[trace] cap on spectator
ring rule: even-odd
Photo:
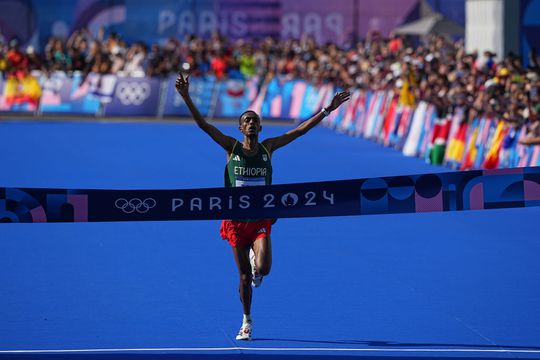
[[[510,75],[508,74],[510,74],[508,69],[504,67],[502,68],[500,68],[498,72],[498,76],[501,77],[506,77]]]
[[[533,82],[538,80],[539,78],[539,74],[533,71],[528,71],[526,75],[527,79]]]

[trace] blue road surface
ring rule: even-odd
[[[540,358],[540,262],[539,207],[479,211],[293,219],[280,219],[272,230],[273,271],[253,294],[254,342],[239,342],[234,339],[243,318],[238,295],[238,275],[229,245],[219,238],[219,221],[92,223],[0,224],[0,358],[115,359],[193,358],[202,359],[263,359],[287,357],[291,359],[376,358],[460,358],[491,359]],[[125,189],[174,189],[222,186],[226,153],[195,125],[178,123],[13,122],[0,122],[0,186]],[[348,179],[448,171],[365,140],[341,135],[324,128],[317,128],[273,155],[274,184]],[[263,125],[262,138],[280,135],[292,126]],[[226,134],[240,137],[236,124],[218,126]]]

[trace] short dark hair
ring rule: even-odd
[[[249,113],[253,113],[259,118],[259,122],[261,118],[260,117],[255,111],[251,110],[247,110],[245,111],[240,115],[238,119],[239,123],[240,124],[241,124],[242,118],[245,114]]]

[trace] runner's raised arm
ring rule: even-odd
[[[343,103],[349,99],[351,94],[347,91],[343,91],[335,94],[330,105],[324,108],[318,113],[295,128],[280,136],[267,139],[262,142],[267,149],[271,153],[279,148],[284,146],[299,137],[307,133],[311,129],[321,122],[323,118],[327,116],[336,109]]]
[[[218,129],[214,126],[208,123],[201,114],[189,95],[189,75],[185,77],[180,73],[179,73],[175,83],[176,90],[181,95],[193,116],[194,119],[199,127],[204,131],[217,143],[229,153],[231,152],[236,141],[234,138],[225,135]]]

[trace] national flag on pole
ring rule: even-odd
[[[430,146],[429,159],[430,163],[436,165],[440,165],[443,163],[447,140],[449,134],[451,122],[449,116],[442,118],[438,118],[435,123],[431,142]]]
[[[499,163],[499,156],[503,143],[503,141],[506,135],[508,130],[505,125],[503,121],[499,121],[493,137],[493,140],[487,154],[483,164],[483,168],[488,169],[494,169],[498,167]]]

